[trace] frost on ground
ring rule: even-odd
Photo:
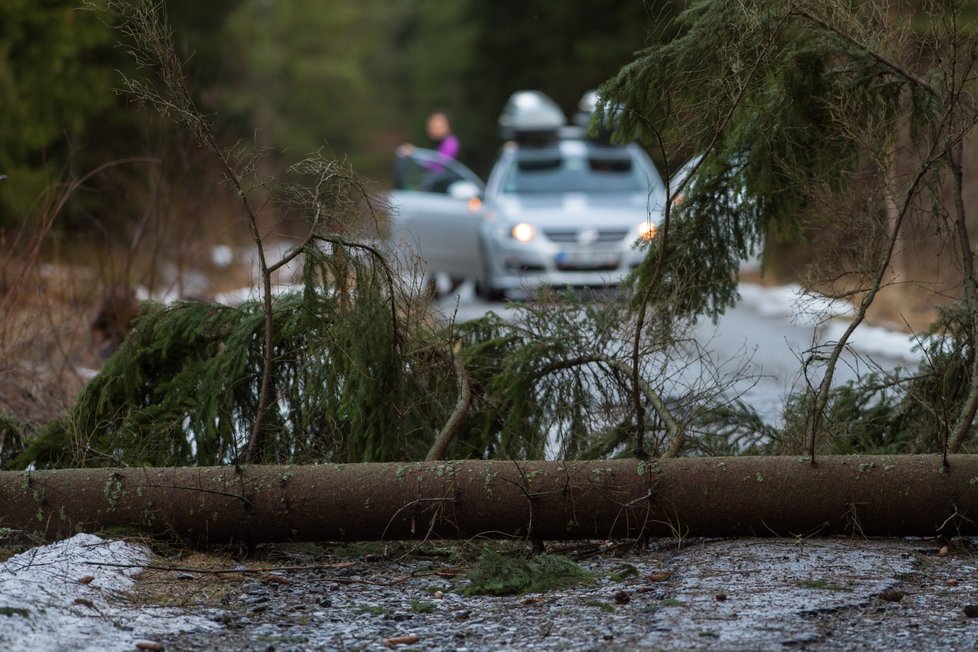
[[[215,627],[210,621],[172,609],[162,609],[135,605],[125,600],[125,593],[134,583],[134,577],[152,557],[147,548],[122,541],[107,541],[91,534],[79,534],[66,540],[32,549],[12,557],[0,566],[0,650],[133,650],[137,642],[183,631],[200,630]]]
[[[786,538],[652,542],[648,550],[587,542],[560,549],[593,576],[580,586],[524,595],[463,595],[479,550],[464,544],[338,546],[327,544],[264,547],[230,557],[227,552],[190,552],[181,559],[162,560],[141,546],[81,534],[66,541],[29,550],[0,565],[0,650],[132,650],[139,641],[153,641],[169,652],[208,650],[382,650],[400,645],[429,650],[634,650],[713,649],[717,650],[850,649],[973,649],[978,639],[978,551],[973,540],[958,540],[948,546],[924,540],[800,539]],[[521,555],[519,546],[493,543],[508,555]]]
[[[707,639],[722,649],[776,648],[781,646],[823,641],[825,631],[809,616],[820,613],[833,612],[870,602],[877,596],[895,588],[900,577],[914,570],[915,560],[905,547],[882,542],[814,543],[799,542],[793,546],[781,541],[755,541],[746,550],[741,541],[715,542],[710,548],[695,548],[674,561],[678,578],[671,597],[676,608],[642,642],[646,644],[682,648],[702,647]]]

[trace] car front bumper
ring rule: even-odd
[[[487,264],[491,272],[493,287],[500,290],[531,290],[543,287],[604,287],[619,285],[630,272],[642,262],[646,255],[646,249],[632,246],[633,240],[623,240],[617,243],[597,243],[590,245],[556,243],[543,239],[527,243],[520,243],[511,239],[495,240],[487,249]]]

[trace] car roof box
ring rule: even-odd
[[[566,124],[566,118],[559,106],[543,92],[530,90],[514,92],[508,100],[499,118],[500,132],[502,138],[526,145],[543,145],[552,143],[558,139],[560,131]]]
[[[588,131],[593,115],[602,101],[596,90],[590,90],[583,95],[578,104],[578,111],[574,116],[574,124],[586,132]],[[589,138],[603,144],[611,144],[612,135],[617,127],[617,118],[621,107],[616,106],[605,106],[605,116],[594,135]]]

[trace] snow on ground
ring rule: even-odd
[[[61,649],[102,651],[133,650],[138,642],[173,633],[217,627],[211,620],[170,608],[153,608],[127,603],[120,595],[134,584],[133,578],[151,558],[151,553],[144,547],[121,541],[107,541],[91,534],[79,534],[66,540],[37,547],[12,557],[0,567],[0,649],[41,651]]]
[[[768,287],[742,282],[738,288],[741,299],[739,304],[754,309],[760,315],[770,317],[781,317],[800,325],[817,326],[821,325],[824,329],[820,339],[823,343],[834,343],[841,337],[855,314],[852,304],[817,295],[806,294],[800,286],[792,284],[782,286]],[[849,339],[850,346],[858,352],[872,357],[881,356],[917,364],[922,358],[922,354],[916,347],[918,340],[912,335],[864,323],[857,328]]]
[[[798,322],[813,325],[825,315],[842,317],[853,315],[854,311],[851,305],[845,302],[832,300],[821,296],[806,295],[802,287],[795,284],[780,286],[764,286],[748,283],[740,283],[738,290],[741,297],[740,304],[752,307],[763,316],[790,318]]]
[[[864,324],[855,330],[849,340],[850,346],[859,352],[867,355],[871,358],[886,357],[915,364],[920,362],[923,358],[923,353],[915,348],[919,340],[914,336],[876,326],[869,326]],[[848,321],[833,320],[828,325],[823,339],[829,342],[834,342],[838,340],[848,326]]]

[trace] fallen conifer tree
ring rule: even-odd
[[[188,543],[259,542],[298,540],[387,540],[432,538],[511,537],[539,540],[706,536],[921,535],[971,535],[978,531],[978,456],[952,456],[946,469],[936,456],[842,456],[821,458],[817,467],[798,457],[684,458],[645,462],[634,459],[584,462],[545,462],[483,461],[243,467],[75,469],[0,473],[0,527],[49,538],[115,527],[135,528],[159,536],[177,537]]]

